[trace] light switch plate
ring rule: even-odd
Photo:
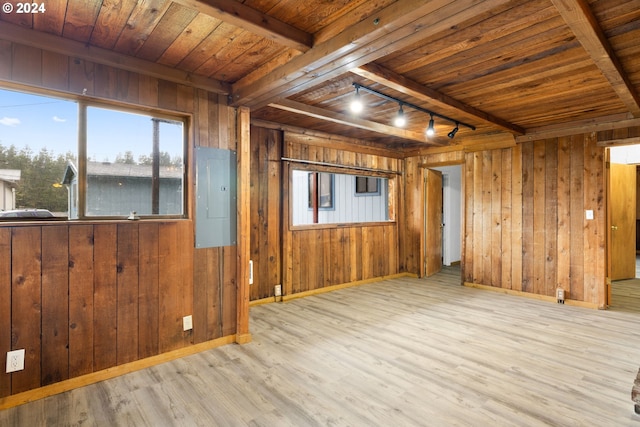
[[[585,216],[587,220],[593,220],[594,218],[594,211],[592,210],[586,210],[585,212]]]

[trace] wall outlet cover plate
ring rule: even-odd
[[[6,367],[6,373],[9,373],[24,370],[25,349],[16,350],[7,352]]]

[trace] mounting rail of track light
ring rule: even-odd
[[[409,107],[415,110],[428,114],[430,117],[429,124],[426,133],[430,136],[435,133],[434,124],[434,117],[436,117],[450,122],[455,124],[455,127],[446,135],[450,138],[454,138],[459,129],[459,126],[464,126],[472,130],[476,130],[475,126],[451,118],[434,112],[421,107],[396,98],[355,82],[353,84],[356,90],[355,97],[351,105],[351,110],[355,113],[359,113],[363,108],[359,93],[360,89],[392,102],[398,103],[399,108],[398,115],[395,120],[397,126],[402,127],[406,121],[405,118],[403,107]]]

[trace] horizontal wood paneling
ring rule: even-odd
[[[62,380],[75,377],[234,333],[236,329],[236,251],[234,247],[194,250],[194,223],[190,220],[172,221],[106,222],[67,222],[60,224],[41,223],[32,226],[0,224],[0,355],[19,347],[27,350],[25,371],[0,376],[0,398]],[[6,87],[76,97],[82,94],[90,98],[148,109],[157,108],[188,116],[189,132],[187,175],[193,177],[193,147],[198,145],[235,150],[235,139],[230,138],[235,117],[224,98],[200,89],[6,41],[0,41],[0,79]],[[188,212],[194,212],[193,185],[185,185]],[[194,331],[183,332],[182,317],[193,314]]]

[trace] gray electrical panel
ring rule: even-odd
[[[196,248],[231,246],[236,244],[237,187],[236,182],[237,156],[235,151],[205,147],[196,147],[196,185],[195,240]]]

